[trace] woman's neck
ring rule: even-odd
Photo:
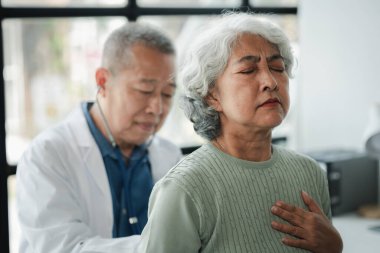
[[[222,151],[232,156],[236,157],[240,159],[259,162],[269,160],[271,157],[272,152],[271,147],[271,132],[267,133],[253,135],[252,137],[246,136],[240,136],[225,134],[221,135],[212,141],[215,146]]]

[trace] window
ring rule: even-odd
[[[165,29],[176,45],[179,58],[186,49],[186,45],[199,26],[212,19],[212,15],[218,13],[225,8],[236,9],[250,5],[258,8],[251,8],[255,12],[261,12],[260,5],[269,13],[271,18],[286,30],[296,47],[298,38],[296,16],[296,0],[281,1],[247,0],[187,0],[181,1],[171,0],[12,0],[1,0],[0,11],[0,69],[3,69],[3,79],[0,78],[0,83],[4,88],[4,97],[0,97],[0,104],[4,103],[5,107],[1,107],[0,118],[4,115],[5,135],[0,141],[7,141],[0,153],[2,160],[0,175],[0,212],[2,220],[0,230],[0,252],[17,252],[19,233],[16,215],[14,174],[18,159],[29,143],[37,134],[61,120],[82,100],[90,100],[94,98],[96,86],[94,76],[94,70],[99,65],[102,45],[106,37],[112,30],[130,20],[135,20],[152,23]],[[182,147],[201,144],[203,140],[193,132],[192,125],[184,116],[177,103],[174,104],[165,125],[159,134],[169,138]],[[275,130],[279,136],[289,134],[294,116],[290,114],[284,127]],[[6,210],[9,210],[9,228],[3,220],[7,221]],[[291,96],[295,96],[295,92],[291,91]],[[12,12],[6,11],[11,6]],[[48,10],[44,8],[53,8],[51,12]],[[8,190],[8,194],[1,194]]]
[[[235,7],[239,6],[240,2],[239,0],[184,0],[180,1],[176,0],[139,0],[138,4],[145,7],[178,7]]]
[[[125,6],[128,2],[128,0],[54,0],[56,1],[48,0],[1,0],[3,7],[63,7],[61,8],[69,7],[116,7]]]
[[[263,6],[268,7],[294,7],[298,5],[298,1],[300,0],[249,0],[249,1],[252,6],[259,7]]]
[[[3,21],[4,70],[6,115],[6,137],[7,159],[9,164],[16,164],[30,140],[43,130],[64,118],[81,100],[94,98],[96,87],[94,75],[94,70],[99,66],[102,44],[111,30],[126,22],[126,18],[120,17],[105,18],[75,18],[69,19],[65,18],[25,19],[7,19]]]

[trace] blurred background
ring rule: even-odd
[[[284,123],[274,131],[274,137],[287,140],[284,144],[289,148],[306,153],[333,150],[349,150],[353,152],[364,152],[365,134],[371,119],[370,112],[380,104],[380,15],[380,1],[373,0],[197,0],[0,0],[0,67],[1,71],[0,82],[0,119],[5,127],[0,130],[1,222],[0,252],[17,252],[19,233],[16,216],[17,207],[14,202],[16,165],[18,160],[30,142],[37,134],[61,120],[82,100],[93,100],[97,89],[93,73],[100,63],[102,45],[110,32],[124,23],[134,21],[151,23],[165,30],[175,43],[178,54],[178,62],[200,27],[224,9],[250,11],[269,18],[282,27],[291,40],[297,60],[290,86],[291,104],[290,112]],[[166,124],[158,134],[170,139],[183,148],[201,145],[204,141],[194,133],[192,127],[175,101]],[[378,193],[378,172],[374,177],[377,199]],[[319,154],[314,157],[327,160]],[[182,91],[180,86],[177,95]]]

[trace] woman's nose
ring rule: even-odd
[[[275,91],[279,89],[278,84],[276,80],[269,69],[265,69],[267,70],[262,70],[259,79],[260,77],[261,89],[263,91]]]

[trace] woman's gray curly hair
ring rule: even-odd
[[[284,58],[286,71],[291,78],[294,60],[293,53],[288,38],[281,29],[272,23],[265,19],[256,17],[252,14],[246,13],[225,13],[219,18],[213,21],[192,43],[187,52],[183,63],[180,67],[178,78],[178,83],[184,87],[184,94],[181,98],[181,106],[187,116],[193,124],[194,129],[199,135],[208,140],[212,140],[218,137],[221,131],[219,113],[207,104],[205,98],[214,86],[217,78],[224,70],[233,48],[240,35],[245,34],[253,34],[261,36],[273,44],[277,46],[282,57]]]

